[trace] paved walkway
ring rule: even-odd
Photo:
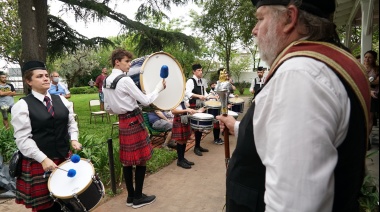
[[[134,209],[125,205],[126,198],[127,194],[124,188],[121,194],[102,202],[102,204],[93,211],[96,212],[131,211],[137,210],[140,212],[159,212],[163,211],[168,212],[191,212],[195,211],[200,212],[222,212],[224,207],[225,199],[225,178],[224,145],[213,145],[213,136],[210,132],[202,141],[201,145],[211,151],[205,154],[201,157],[195,155],[192,148],[184,154],[188,160],[196,162],[192,169],[184,169],[177,166],[176,161],[154,174],[147,176],[145,180],[143,192],[149,195],[153,194],[157,196],[157,200],[152,204],[138,209]],[[367,168],[378,180],[379,172],[379,154],[377,154],[371,159],[367,159]],[[22,205],[17,205],[12,200],[4,204],[0,204],[0,211],[8,211],[23,212],[28,211]],[[373,141],[378,143],[379,136],[378,127],[374,127]],[[230,135],[230,148],[232,153],[237,141]],[[378,150],[378,144],[373,146],[373,150]],[[247,109],[247,99],[246,101],[245,109]],[[243,115],[239,115],[239,121]]]

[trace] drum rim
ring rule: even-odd
[[[232,97],[234,98],[230,98],[228,99],[229,103],[240,104],[240,103],[244,103],[244,99],[237,97]],[[236,101],[231,101],[231,99],[242,100],[238,102]]]
[[[61,196],[54,194],[51,190],[50,185],[51,179],[54,173],[60,169],[55,169],[50,175],[48,181],[48,189],[50,193],[52,193],[53,196],[60,199],[70,199],[74,197],[74,195],[68,196]],[[82,190],[75,194],[78,195],[79,195],[89,188],[90,184],[91,185],[93,181],[92,178],[88,183]],[[80,160],[82,160],[91,164],[91,168],[92,170],[93,176],[95,175],[95,171],[94,167],[91,162],[84,158],[80,158]],[[61,163],[58,167],[62,166],[62,165],[71,161],[70,159]]]
[[[183,69],[182,67],[176,58],[170,54],[162,51],[158,52],[156,52],[148,56],[144,61],[141,67],[140,76],[140,86],[143,93],[146,94],[145,88],[143,80],[143,76],[144,70],[146,63],[149,59],[155,55],[160,54],[164,54],[172,58],[179,68],[180,68],[182,77],[183,79],[183,84],[186,85],[186,82]],[[163,110],[171,110],[178,107],[178,106],[181,102],[183,99],[185,95],[185,90],[186,86],[184,86],[184,88],[182,90],[182,95],[181,97],[175,106],[171,108],[160,108],[158,107],[153,103],[150,104],[157,108]]]

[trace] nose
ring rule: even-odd
[[[252,30],[251,35],[252,33],[252,36],[256,37],[257,35],[258,30],[257,27],[258,29],[257,25],[257,23]]]

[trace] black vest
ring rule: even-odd
[[[32,138],[36,143],[39,149],[50,158],[64,158],[67,154],[70,148],[69,141],[70,138],[68,133],[68,129],[69,111],[63,103],[59,96],[55,95],[51,95],[52,100],[54,109],[54,117],[48,112],[46,106],[40,101],[31,94],[30,94],[23,99],[27,102],[29,112],[29,116],[31,123],[32,133]]]
[[[198,85],[195,79],[193,78],[190,79],[193,81],[194,85],[194,90],[193,88],[192,93],[201,95],[202,93],[203,86],[198,86]],[[199,98],[195,97],[192,97],[189,101],[190,107],[193,108],[196,106],[196,100]]]

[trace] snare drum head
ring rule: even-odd
[[[166,83],[166,88],[160,92],[158,97],[153,103],[156,107],[162,110],[170,110],[177,107],[183,99],[185,90],[185,79],[182,68],[176,59],[170,55],[166,53],[162,52],[158,52],[151,55],[145,60],[143,64],[142,69],[140,76],[140,82],[142,91],[148,94],[153,92],[156,86],[162,79],[160,76],[161,67],[164,65],[168,66],[169,73],[167,78],[165,79]]]
[[[232,97],[234,98],[229,98],[229,102],[232,103],[243,103],[244,101],[244,99],[236,97]]]
[[[234,112],[235,111],[228,110],[228,115],[230,115],[236,117],[238,116],[238,113]]]
[[[81,158],[81,159],[78,163],[74,163],[68,160],[59,165],[59,168],[66,170],[74,169],[76,171],[76,175],[73,177],[68,177],[67,172],[59,169],[53,171],[48,180],[48,188],[50,192],[52,192],[55,197],[62,199],[67,199],[72,198],[74,194],[79,194],[83,192],[90,185],[92,181],[92,176],[96,175],[92,164],[85,159]]]
[[[221,107],[221,102],[217,101],[206,101],[205,103],[204,101],[205,106],[212,107]]]
[[[191,116],[198,118],[199,119],[213,119],[214,117],[213,115],[205,113],[196,113]]]

